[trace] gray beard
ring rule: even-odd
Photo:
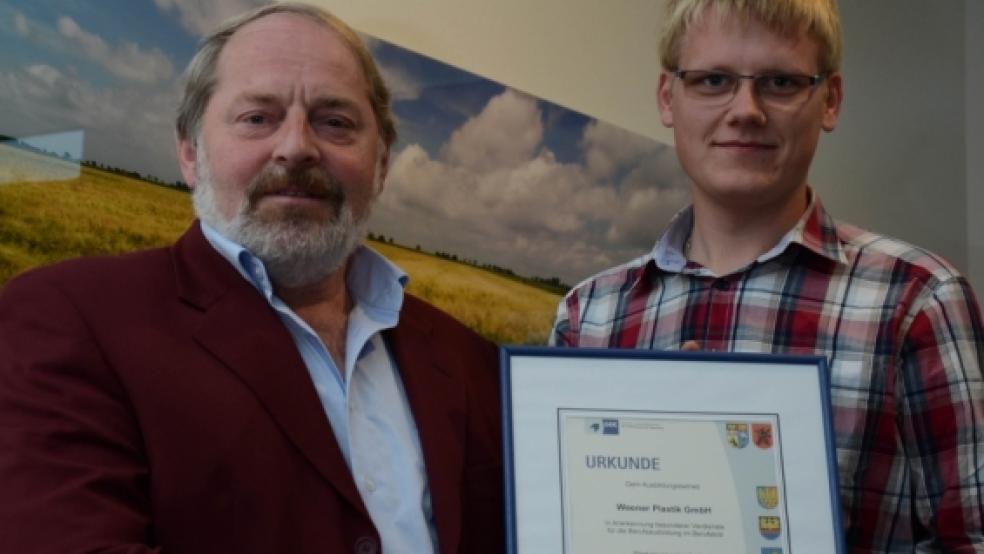
[[[368,210],[364,217],[356,219],[349,204],[340,190],[335,217],[325,220],[315,220],[302,214],[287,211],[285,216],[277,220],[270,220],[259,216],[245,195],[235,216],[230,221],[223,217],[217,209],[213,180],[203,144],[199,140],[197,164],[197,182],[192,195],[193,205],[199,219],[212,227],[225,237],[241,245],[262,261],[271,280],[279,286],[293,288],[309,285],[325,279],[340,268],[365,237],[368,226]]]

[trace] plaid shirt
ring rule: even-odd
[[[681,251],[692,226],[692,207],[678,213],[651,253],[590,278],[573,289],[560,304],[550,344],[566,346],[677,349],[687,340],[697,340],[705,350],[823,355],[829,363],[845,539],[850,552],[984,552],[984,464],[984,384],[981,372],[984,343],[980,311],[968,282],[940,257],[898,241],[832,221],[815,195],[806,213],[775,247],[742,269],[722,277],[685,258]]]

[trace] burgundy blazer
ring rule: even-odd
[[[208,245],[196,223],[173,247],[108,258],[79,259],[31,272],[10,281],[0,293],[0,552],[41,554],[86,552],[245,553],[370,553],[379,551],[379,538],[347,468],[305,366],[279,318],[246,280]],[[396,329],[384,333],[402,377],[422,445],[441,554],[502,552],[504,539],[498,373],[495,347],[443,313],[408,294]]]

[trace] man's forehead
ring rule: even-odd
[[[219,68],[239,62],[252,63],[257,60],[282,59],[284,63],[301,63],[324,62],[340,63],[344,65],[358,63],[356,58],[350,47],[339,34],[325,23],[304,15],[287,13],[278,13],[265,16],[245,25],[234,33],[223,48],[218,60]]]
[[[229,38],[218,59],[216,71],[217,84],[220,88],[223,82],[250,83],[254,84],[273,79],[291,79],[311,83],[320,78],[323,83],[331,82],[367,90],[368,86],[360,64],[350,45],[333,29],[326,24],[306,16],[294,14],[271,14],[245,25]]]
[[[787,26],[777,27],[768,25],[758,18],[731,12],[722,14],[711,5],[692,23],[681,38],[679,52],[681,62],[685,58],[722,58],[721,62],[738,57],[747,51],[735,47],[759,44],[763,38],[772,43],[782,43],[782,48],[761,49],[777,63],[794,63],[798,61],[805,61],[812,63],[819,53],[819,43],[804,24],[791,24]],[[808,54],[808,60],[800,60],[804,54]],[[701,43],[695,46],[695,42]]]

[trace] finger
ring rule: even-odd
[[[701,350],[700,343],[694,340],[689,340],[684,343],[681,347],[681,351],[697,351]]]

